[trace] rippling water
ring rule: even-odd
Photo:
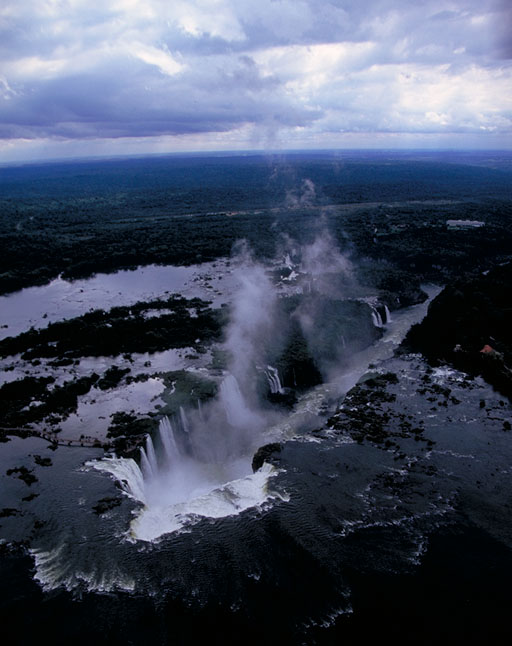
[[[251,498],[257,483],[252,481],[245,506],[230,512],[224,506],[239,483],[235,481],[194,501],[179,518],[180,530],[160,537],[157,543],[135,540],[129,528],[144,517],[144,504],[121,494],[110,478],[92,468],[82,469],[84,453],[76,449],[50,451],[41,441],[14,439],[7,445],[10,463],[29,465],[41,480],[30,488],[18,479],[4,478],[10,488],[2,492],[3,505],[29,491],[38,492],[22,518],[3,519],[3,536],[12,539],[28,536],[35,518],[44,524],[30,541],[36,579],[47,591],[63,588],[84,594],[113,593],[120,604],[124,594],[134,595],[121,602],[144,614],[144,597],[165,600],[168,621],[164,638],[153,624],[148,630],[157,643],[172,643],[173,624],[182,632],[177,642],[187,644],[187,635],[200,634],[186,622],[203,621],[221,633],[237,617],[246,617],[247,626],[265,622],[292,643],[322,638],[321,626],[337,628],[360,607],[360,581],[380,577],[410,577],[422,572],[422,564],[434,544],[438,569],[445,558],[436,537],[449,530],[443,542],[450,547],[454,530],[462,545],[472,540],[474,549],[487,550],[491,541],[497,541],[494,554],[500,554],[505,572],[508,562],[501,552],[512,547],[512,535],[506,514],[512,458],[509,437],[502,424],[510,410],[490,388],[480,383],[470,384],[456,371],[435,371],[430,378],[449,389],[456,402],[444,407],[419,394],[428,370],[418,358],[387,360],[381,370],[391,370],[400,377],[399,383],[390,387],[397,399],[387,405],[388,414],[410,416],[425,423],[423,435],[435,442],[432,447],[408,437],[400,440],[401,451],[390,452],[370,443],[358,444],[343,433],[328,431],[298,436],[284,445],[276,469],[266,466],[255,479],[266,479],[267,505]],[[116,497],[120,504],[97,516],[92,508],[100,499]],[[54,467],[34,467],[33,454],[52,457]],[[224,627],[214,622],[210,613],[218,606],[218,621],[227,621]],[[484,551],[477,557],[483,565],[491,557]],[[384,598],[380,605],[389,608],[393,600]],[[103,602],[120,612],[112,599]],[[124,461],[116,478],[123,480]],[[452,590],[458,589],[458,581],[451,581]],[[471,577],[486,575],[477,569]]]
[[[356,356],[349,368],[302,396],[293,410],[260,433],[259,442],[278,441],[284,444],[275,462],[252,474],[250,466],[253,448],[226,461],[220,471],[202,464],[199,476],[186,460],[157,479],[146,479],[133,459],[103,458],[100,450],[61,448],[54,452],[42,440],[14,438],[2,448],[1,509],[22,509],[1,519],[2,540],[25,542],[32,561],[13,561],[23,605],[32,610],[49,632],[44,607],[65,635],[72,634],[73,620],[99,643],[201,643],[210,632],[224,641],[254,643],[266,636],[268,643],[323,643],[325,634],[343,637],[342,626],[357,626],[358,616],[378,617],[381,608],[400,613],[400,603],[413,614],[401,587],[394,601],[388,593],[394,586],[426,577],[423,564],[431,558],[430,571],[439,573],[457,561],[454,538],[476,550],[477,563],[489,563],[489,553],[500,555],[503,572],[512,572],[512,560],[505,556],[512,547],[508,496],[512,459],[509,437],[503,425],[511,407],[481,381],[468,382],[463,374],[447,369],[430,370],[418,357],[392,359],[393,351],[411,324],[425,314],[427,304],[393,314],[393,322],[379,342]],[[399,375],[398,383],[387,386],[395,399],[385,404],[385,415],[395,430],[406,420],[422,425],[422,434],[431,444],[403,435],[396,450],[353,439],[349,433],[329,428],[325,422],[370,363]],[[5,470],[14,466],[28,468],[38,479],[30,485]],[[450,400],[428,392],[422,394],[426,380],[450,390]],[[27,576],[27,572],[48,595],[46,607]],[[459,591],[458,582],[443,574],[443,584]],[[468,566],[461,559],[455,577],[462,577]],[[475,581],[487,581],[487,572],[476,569]],[[419,603],[428,604],[428,594],[417,591]],[[22,629],[20,634],[37,635],[37,627]],[[108,633],[112,618],[122,627]],[[383,597],[373,600],[371,590],[379,590]],[[48,457],[53,466],[43,466]]]

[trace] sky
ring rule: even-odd
[[[351,148],[417,148],[512,149],[512,0],[228,0],[5,0],[0,5],[0,162],[63,157],[230,150],[269,150]]]

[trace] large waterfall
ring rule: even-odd
[[[140,467],[134,459],[112,458],[97,462],[94,467],[112,473],[129,496],[144,504],[131,525],[132,536],[150,541],[206,516],[215,517],[237,514],[250,507],[256,507],[269,498],[267,479],[277,471],[267,464],[254,474],[252,470],[252,458],[257,448],[266,442],[264,431],[278,414],[261,407],[253,372],[273,331],[276,291],[263,267],[253,262],[247,250],[241,249],[240,264],[235,271],[238,287],[233,299],[224,347],[230,356],[229,371],[221,382],[217,397],[190,411],[181,406],[171,419],[165,417],[160,421],[158,432],[147,436],[140,450]],[[269,365],[266,371],[272,392],[283,392],[277,370]]]
[[[221,383],[218,398],[202,409],[189,414],[182,407],[173,422],[166,416],[160,421],[157,434],[146,436],[144,446],[140,448],[140,467],[134,459],[116,458],[105,459],[94,464],[97,469],[110,472],[116,477],[125,493],[144,505],[131,524],[131,535],[136,539],[153,540],[166,533],[178,530],[185,525],[196,522],[202,517],[220,517],[237,514],[251,507],[257,507],[271,497],[267,489],[268,478],[278,472],[267,463],[256,473],[252,472],[252,457],[255,449],[261,442],[261,432],[264,420],[260,414],[249,407],[234,376],[228,374]]]

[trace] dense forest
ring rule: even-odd
[[[229,255],[235,240],[246,238],[259,257],[274,257],[284,234],[303,242],[314,235],[320,225],[327,226],[342,248],[348,248],[358,257],[369,257],[390,262],[393,266],[439,282],[457,271],[464,271],[509,253],[512,246],[512,174],[508,157],[448,155],[432,160],[429,155],[365,154],[354,155],[261,155],[131,159],[30,165],[0,170],[0,239],[3,251],[0,263],[0,293],[8,293],[30,285],[45,284],[59,275],[72,279],[147,264],[191,264]],[[454,231],[446,229],[446,220],[474,219],[485,222],[485,237],[478,230]]]

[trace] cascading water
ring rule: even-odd
[[[225,347],[231,356],[230,371],[221,382],[217,397],[195,410],[186,410],[181,406],[175,420],[162,419],[155,439],[148,436],[140,454],[140,469],[134,460],[114,459],[101,461],[97,467],[115,474],[127,494],[146,505],[131,524],[132,536],[145,540],[152,540],[205,516],[220,517],[239,513],[245,509],[259,505],[270,497],[267,486],[269,477],[278,472],[266,463],[257,473],[252,473],[252,460],[255,450],[266,442],[262,434],[273,415],[259,409],[253,369],[266,339],[272,334],[273,314],[276,293],[263,267],[254,264],[246,254],[238,272],[239,290],[234,299]],[[275,392],[283,392],[277,370],[268,365],[267,375]]]
[[[168,468],[172,468],[176,465],[180,458],[180,452],[174,436],[174,432],[168,417],[164,417],[160,422],[159,429],[159,438],[164,452],[165,464]]]
[[[198,397],[197,402],[197,408],[200,419],[204,422],[204,416],[203,414],[201,401]]]
[[[149,445],[153,449],[151,437],[149,435],[146,439],[146,448],[141,447],[140,451],[140,455],[141,469],[143,477],[147,479],[154,475],[154,468],[156,465],[156,456],[152,462],[148,456],[149,449]],[[154,449],[152,452],[154,456]]]
[[[256,428],[263,423],[262,417],[248,407],[242,394],[237,379],[232,375],[228,375],[221,383],[219,394],[219,400],[225,412],[229,424],[235,428]]]
[[[372,306],[372,315],[371,313],[373,323],[375,327],[381,328],[384,326],[381,315],[380,314],[376,308]]]
[[[267,365],[265,372],[268,382],[271,394],[284,394],[284,389],[281,383],[278,370],[272,366]]]
[[[186,433],[189,433],[189,423],[184,409],[181,405],[179,409],[180,415],[180,417],[183,429]]]
[[[371,304],[370,305],[372,312],[372,321],[375,327],[382,328],[386,325],[392,322],[391,314],[387,305],[379,306],[377,307]],[[383,317],[379,309],[379,308],[383,311],[384,315]]]
[[[151,436],[146,437],[146,453],[149,464],[151,469],[150,474],[151,476],[155,475],[158,471],[158,465],[155,451]]]
[[[196,522],[202,517],[220,517],[237,514],[246,509],[260,505],[271,497],[267,489],[268,479],[278,471],[266,464],[256,473],[252,472],[252,458],[265,419],[247,405],[235,376],[227,375],[221,383],[218,398],[203,409],[188,414],[181,407],[176,428],[168,417],[161,419],[155,439],[148,435],[140,452],[140,467],[133,459],[113,458],[98,462],[94,467],[112,473],[120,482],[123,489],[129,496],[142,503],[144,507],[131,524],[131,534],[135,539],[153,540],[166,533],[178,530],[185,525]]]

